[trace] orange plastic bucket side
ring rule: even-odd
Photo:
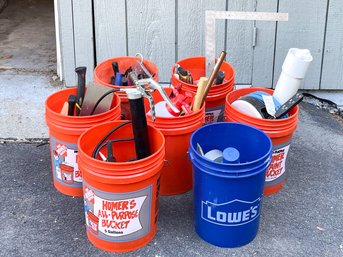
[[[274,135],[272,136],[268,133],[267,133],[270,137],[272,141],[273,147],[273,152],[272,161],[266,172],[266,181],[264,189],[264,195],[270,195],[278,192],[283,186],[286,180],[286,164],[287,158],[289,151],[292,137],[295,130],[296,126],[290,129],[286,134],[282,136],[278,135]]]
[[[112,128],[124,122],[125,121],[114,121],[105,123],[92,128],[82,134],[78,142],[80,155],[80,167],[84,176],[84,192],[85,212],[88,238],[95,246],[101,249],[113,252],[126,252],[138,249],[151,241],[155,234],[157,229],[158,204],[159,194],[159,183],[160,170],[163,164],[165,142],[163,134],[156,128],[149,126],[149,133],[151,148],[153,153],[148,157],[137,161],[125,163],[112,163],[102,162],[90,157],[92,151],[95,146],[94,139],[97,140],[105,134]],[[123,171],[121,175],[104,175],[97,172],[94,168],[96,166],[102,166],[110,171],[113,168]],[[135,174],[127,173],[127,167],[134,166],[138,163],[147,163],[141,167],[140,173]],[[130,127],[126,127],[127,132],[122,132],[120,136],[122,137],[133,132]],[[153,164],[147,161],[154,160]]]
[[[47,98],[45,102],[45,112],[46,122],[49,129],[51,163],[54,186],[61,193],[72,196],[82,196],[82,176],[77,164],[78,152],[77,141],[79,137],[83,132],[94,124],[98,124],[102,122],[114,119],[118,119],[120,116],[120,100],[117,95],[113,98],[112,105],[112,109],[104,113],[91,116],[69,116],[61,115],[60,112],[64,103],[70,94],[76,94],[76,88],[72,88],[70,89],[65,89],[54,93]],[[65,167],[64,171],[61,167]]]
[[[82,176],[79,170],[74,170],[77,166],[76,161],[76,154],[75,156],[75,163],[69,164],[64,164],[65,159],[68,153],[72,153],[68,155],[72,155],[77,151],[77,145],[78,135],[67,135],[61,134],[56,131],[49,129],[50,149],[50,156],[51,160],[52,174],[54,186],[58,191],[66,195],[82,197]],[[73,176],[72,180],[64,173],[60,167],[62,165],[68,165],[70,169],[73,168]],[[73,156],[69,156],[70,160]]]
[[[233,121],[240,122],[254,126],[266,132],[271,139],[273,144],[273,155],[271,164],[266,172],[266,179],[264,191],[265,195],[273,194],[279,191],[285,183],[286,175],[286,162],[290,146],[292,136],[297,126],[299,107],[297,106],[292,109],[289,113],[290,117],[283,119],[275,120],[271,120],[255,118],[240,112],[231,106],[231,103],[240,97],[256,91],[263,91],[273,95],[273,90],[262,88],[247,88],[236,90],[228,94],[226,98],[225,115],[225,121]]]
[[[191,134],[203,125],[205,117],[205,108],[204,104],[200,110],[189,115],[174,117],[156,117],[155,123],[153,122],[150,115],[147,115],[147,119],[149,124],[159,129],[165,137],[166,143],[166,161],[161,173],[161,195],[172,195],[184,193],[188,191],[192,188],[192,167],[187,155]],[[153,95],[155,103],[162,101],[162,97],[158,94]],[[169,88],[166,88],[165,90],[168,96],[173,91]],[[148,111],[151,107],[146,103]]]
[[[190,138],[193,132],[202,126],[204,122],[204,118],[205,114],[203,105],[202,110],[202,115],[198,115],[198,121],[192,124],[187,127],[181,127],[178,129],[162,129],[158,127],[165,137],[166,143],[166,158],[165,164],[161,172],[161,195],[170,195],[181,194],[191,190],[192,186],[192,166],[187,154],[189,147]]]
[[[170,195],[181,194],[187,192],[192,189],[192,167],[191,163],[188,158],[187,153],[189,146],[190,138],[192,133],[186,133],[188,134],[176,135],[165,135],[166,145],[166,155],[165,157],[166,161],[165,165],[162,169],[161,174],[161,195]],[[193,133],[196,129],[194,127]]]
[[[105,184],[94,181],[92,181],[86,174],[84,178],[84,192],[86,204],[92,204],[90,195],[94,188],[102,188],[104,192],[111,192],[112,190],[111,196],[115,195],[117,197],[122,198],[121,200],[106,202],[100,212],[103,213],[104,211],[111,213],[110,208],[104,207],[105,205],[120,206],[121,204],[121,210],[114,210],[118,216],[123,215],[122,212],[132,216],[127,219],[123,218],[115,223],[109,223],[115,221],[111,219],[107,219],[97,214],[98,224],[94,224],[88,217],[93,213],[86,209],[85,213],[87,225],[87,234],[88,238],[93,245],[100,249],[112,252],[129,252],[140,248],[149,243],[153,238],[157,231],[158,210],[159,192],[159,178],[160,174],[159,172],[148,179],[129,184]],[[140,222],[144,233],[139,238],[126,241],[111,242],[99,238],[98,234],[104,232],[104,227],[107,231],[111,231],[112,227],[116,227],[118,232],[122,232],[125,234],[132,224],[137,221]],[[135,208],[137,205],[131,208],[134,204],[138,204],[140,200],[138,195],[143,193],[147,195],[139,211]],[[148,205],[151,210],[147,213],[142,214],[147,208]],[[124,198],[126,194],[130,198]],[[147,217],[142,217],[142,215],[149,216]],[[126,235],[127,237],[131,235]]]

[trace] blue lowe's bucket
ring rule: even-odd
[[[199,236],[206,241],[214,245],[222,247],[237,247],[242,246],[252,241],[256,236],[258,231],[266,169],[270,165],[272,153],[272,144],[270,138],[262,131],[250,126],[238,123],[221,122],[204,126],[194,132],[191,138],[189,153],[193,165],[194,193],[194,209],[195,229]],[[224,149],[230,149],[235,148],[239,153],[239,163],[235,159],[232,163],[223,154],[223,162],[216,162],[206,158],[199,153],[197,149],[199,143],[204,153],[217,149],[225,153]]]

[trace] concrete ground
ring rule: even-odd
[[[342,179],[343,161],[343,119],[308,104],[302,102],[297,131],[294,135],[288,160],[287,181],[283,189],[275,195],[264,197],[262,213],[259,233],[253,242],[243,247],[235,249],[226,249],[213,246],[200,239],[194,231],[192,216],[192,193],[168,197],[161,197],[159,207],[160,213],[157,234],[151,243],[136,251],[118,256],[184,257],[193,256],[279,256],[285,257],[289,256],[334,257],[343,256],[343,202]],[[0,202],[0,232],[0,256],[26,257],[35,256],[117,256],[97,249],[87,240],[82,199],[65,196],[57,192],[53,186],[48,145],[39,146],[35,144],[4,143],[0,144],[0,194],[3,198]]]
[[[86,238],[82,199],[63,196],[55,190],[52,183],[51,168],[48,145],[37,147],[37,144],[10,143],[9,138],[17,139],[30,138],[47,138],[47,130],[44,120],[44,102],[47,96],[63,86],[55,78],[56,64],[55,37],[53,13],[53,0],[10,0],[8,6],[0,15],[0,98],[2,102],[0,113],[2,120],[0,124],[0,193],[2,197],[0,204],[0,256],[26,257],[35,256],[116,256],[116,254],[101,251],[92,246]],[[288,163],[288,179],[284,187],[278,194],[264,198],[260,230],[255,240],[248,245],[237,249],[226,249],[215,247],[201,240],[194,231],[192,216],[192,194],[161,198],[158,232],[153,241],[142,249],[120,256],[142,256],[163,257],[176,256],[308,256],[343,256],[343,194],[341,188],[341,181],[343,166],[343,119],[306,103],[302,103],[298,128],[293,138]],[[342,92],[316,94],[317,96],[327,98],[342,106],[343,102]]]
[[[54,20],[53,0],[11,0],[8,5],[0,15],[0,96],[1,102],[0,115],[3,122],[0,123],[0,138],[34,138],[47,137],[47,131],[44,120],[44,102],[47,96],[62,87],[61,83],[57,81],[55,76],[56,70],[56,54]]]

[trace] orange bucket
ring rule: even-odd
[[[205,105],[203,105],[201,109],[188,115],[175,117],[156,117],[156,119],[153,123],[151,115],[147,115],[147,123],[159,129],[165,137],[166,145],[166,160],[161,172],[161,186],[160,191],[161,195],[172,195],[184,193],[192,189],[192,165],[188,158],[188,154],[187,154],[189,146],[191,134],[203,125],[205,120]],[[153,96],[155,104],[163,100],[162,96],[157,91]],[[172,92],[172,88],[164,88],[168,96]],[[146,111],[150,111],[150,106],[146,103]]]
[[[129,67],[133,67],[136,63],[136,61],[141,59],[139,57],[125,56],[117,57],[108,59],[100,63],[95,67],[94,72],[94,82],[101,85],[106,86],[113,88],[134,88],[134,86],[117,86],[111,84],[111,78],[113,75],[112,62],[117,62],[119,67],[119,72],[124,73]],[[130,109],[126,93],[124,92],[117,92],[121,100],[121,105],[122,119],[129,120],[131,117],[130,113]],[[158,82],[158,69],[156,65],[150,61],[144,58],[143,63],[144,65],[149,71],[153,76],[153,79]]]
[[[285,182],[286,174],[286,162],[292,136],[297,126],[299,108],[297,105],[288,112],[289,118],[270,120],[272,119],[265,119],[255,118],[245,114],[235,109],[231,104],[236,100],[241,97],[256,91],[262,91],[273,95],[273,90],[269,89],[255,87],[253,88],[247,88],[235,90],[227,95],[225,109],[225,120],[228,121],[244,123],[258,128],[262,130],[271,138],[273,145],[273,153],[272,162],[266,172],[266,177],[264,190],[264,194],[268,195],[276,193],[281,189]]]
[[[118,95],[114,94],[111,108],[109,111],[95,115],[89,116],[67,116],[60,114],[60,112],[69,95],[76,95],[77,89],[75,88],[68,88],[54,93],[47,98],[45,104],[45,116],[47,125],[49,129],[50,143],[50,150],[52,165],[52,169],[54,185],[57,190],[64,194],[72,196],[82,196],[82,177],[78,167],[77,161],[78,155],[77,141],[79,137],[84,131],[93,126],[104,122],[113,120],[120,119],[120,99]]]
[[[215,122],[219,121],[223,121],[224,112],[225,100],[226,95],[234,89],[234,75],[235,73],[233,67],[229,63],[224,61],[221,66],[220,71],[225,72],[224,83],[219,85],[213,85],[210,90],[206,98],[205,120],[206,124]],[[174,64],[172,68],[172,76],[171,83],[175,86],[181,84],[183,89],[191,92],[196,93],[197,89],[197,85],[193,84],[189,84],[182,81],[177,78],[174,74],[175,65],[178,64],[183,68],[191,72],[194,82],[198,81],[201,77],[206,76],[205,71],[205,56],[197,56],[183,59]]]
[[[162,132],[148,124],[148,130],[152,155],[146,158],[128,162],[123,161],[132,158],[135,154],[134,142],[117,142],[113,147],[113,153],[119,162],[107,162],[92,158],[92,153],[99,141],[111,130],[126,121],[111,121],[91,128],[81,135],[78,142],[79,152],[79,166],[83,176],[83,185],[86,225],[88,239],[95,246],[103,250],[114,252],[126,252],[135,250],[142,247],[150,242],[156,234],[157,228],[160,171],[164,163],[165,151],[165,142]],[[134,137],[130,123],[119,129],[108,138],[109,140]],[[105,148],[102,153],[107,154]]]

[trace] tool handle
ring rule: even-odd
[[[77,95],[77,102],[80,107],[82,107],[83,99],[84,101],[85,89],[85,83],[86,67],[82,66],[76,68],[75,71],[77,74],[78,78]],[[77,115],[79,115],[80,111],[81,110],[77,109]]]
[[[205,89],[202,100],[201,105],[204,103],[208,93],[217,76],[217,72],[218,73],[221,66],[226,56],[226,52],[224,51],[222,51],[209,78],[208,82]]]
[[[275,114],[275,118],[277,119],[283,116],[284,115],[292,109],[292,108],[303,100],[303,95],[300,93],[296,93],[294,96],[285,103],[277,110]]]
[[[119,71],[119,67],[118,62],[112,62],[112,67],[114,76],[116,76],[116,73],[120,72]]]
[[[128,98],[129,102],[132,120],[132,126],[135,144],[136,154],[138,160],[144,158],[148,157],[150,154],[150,143],[147,123],[145,110],[144,105],[143,97],[137,89],[135,93],[135,91],[127,93]]]
[[[113,154],[112,147],[112,142],[110,141],[108,141],[106,145],[107,149],[107,156],[106,161],[109,162],[115,162],[116,160]]]
[[[205,77],[200,77],[200,78],[198,82],[198,86],[196,94],[194,101],[192,110],[195,111],[199,110],[201,107],[201,103],[202,101],[205,88],[208,82],[208,79]]]
[[[217,85],[222,84],[224,80],[225,76],[225,73],[223,71],[219,71],[216,77],[214,84]]]
[[[69,95],[68,100],[68,116],[74,116],[74,112],[76,101],[77,103],[77,96],[73,95]]]
[[[121,86],[122,85],[122,81],[123,75],[121,73],[117,72],[115,76],[115,80],[114,85]]]

